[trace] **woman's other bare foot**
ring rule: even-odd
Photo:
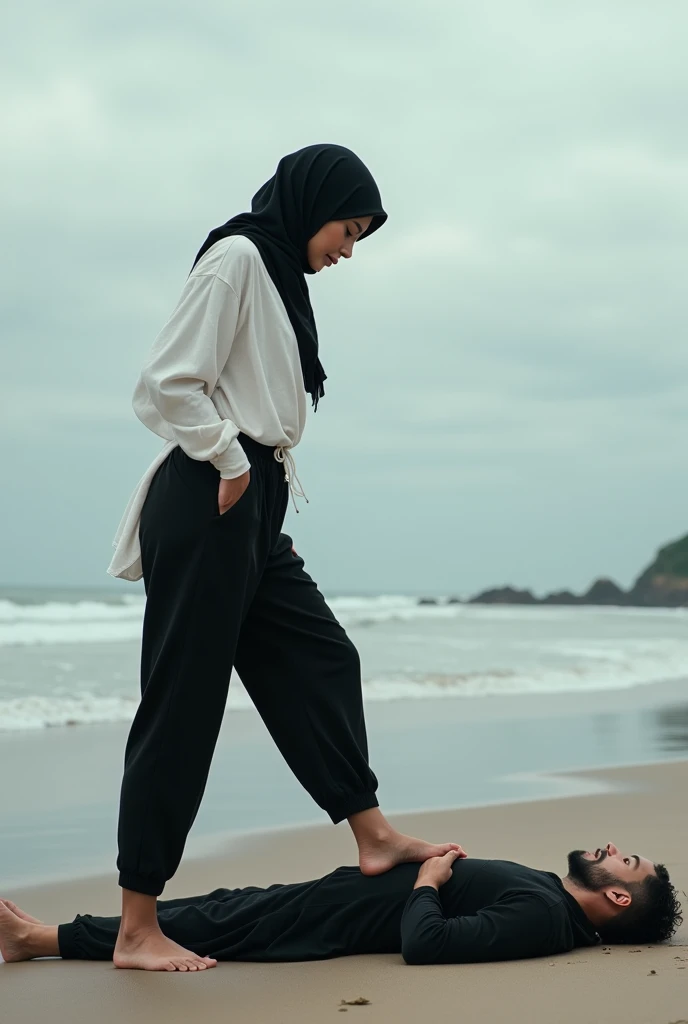
[[[210,957],[202,957],[179,945],[164,935],[160,927],[157,915],[157,897],[123,888],[122,918],[113,957],[116,968],[172,972],[198,972],[216,966],[217,960]]]
[[[217,960],[209,957],[201,957],[167,938],[158,927],[136,933],[128,934],[120,932],[113,957],[115,967],[125,969],[133,969],[153,971],[182,972],[191,972],[202,971],[216,966]]]

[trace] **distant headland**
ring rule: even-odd
[[[509,586],[486,590],[469,599],[469,603],[577,605],[609,605],[647,607],[675,607],[688,606],[688,534],[682,538],[661,548],[652,563],[639,575],[630,589],[626,592],[613,580],[606,578],[596,579],[585,593],[578,595],[566,590],[550,593],[540,599],[528,590],[519,590]]]
[[[661,548],[652,563],[639,575],[630,589],[626,592],[613,580],[606,578],[596,579],[586,592],[579,595],[567,590],[556,591],[539,598],[529,590],[506,586],[488,589],[468,599],[468,604],[570,605],[604,605],[640,607],[688,607],[688,534],[682,538]],[[432,599],[421,599],[421,603],[431,603]],[[457,599],[452,599],[452,603],[459,603]]]

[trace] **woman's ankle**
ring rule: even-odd
[[[120,938],[127,939],[159,931],[159,924],[157,916],[157,898],[125,889],[122,894],[122,912],[119,933]]]
[[[128,945],[133,944],[138,944],[157,934],[162,934],[159,923],[151,924],[140,924],[130,923],[126,924],[122,922],[119,929],[117,940],[118,945],[123,943]]]
[[[379,808],[371,808],[349,816],[348,821],[358,845],[366,845],[383,843],[393,834],[394,830],[382,813]]]

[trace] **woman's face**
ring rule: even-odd
[[[336,264],[340,257],[348,258],[352,256],[354,243],[368,228],[372,221],[371,215],[343,220],[328,221],[308,242],[307,255],[309,265],[316,272]]]

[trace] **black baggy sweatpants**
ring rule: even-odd
[[[283,466],[274,459],[274,450],[240,434],[239,439],[251,463],[250,483],[240,500],[221,516],[218,512],[219,473],[210,463],[193,460],[177,446],[155,474],[142,511],[140,537],[147,602],[144,619],[141,670],[141,700],[126,747],[118,832],[120,886],[157,897],[176,870],[202,798],[225,707],[233,665],[282,754],[299,781],[334,822],[376,805],[377,781],[369,766],[358,654],[292,548],[291,538],[281,532],[289,498]]]

